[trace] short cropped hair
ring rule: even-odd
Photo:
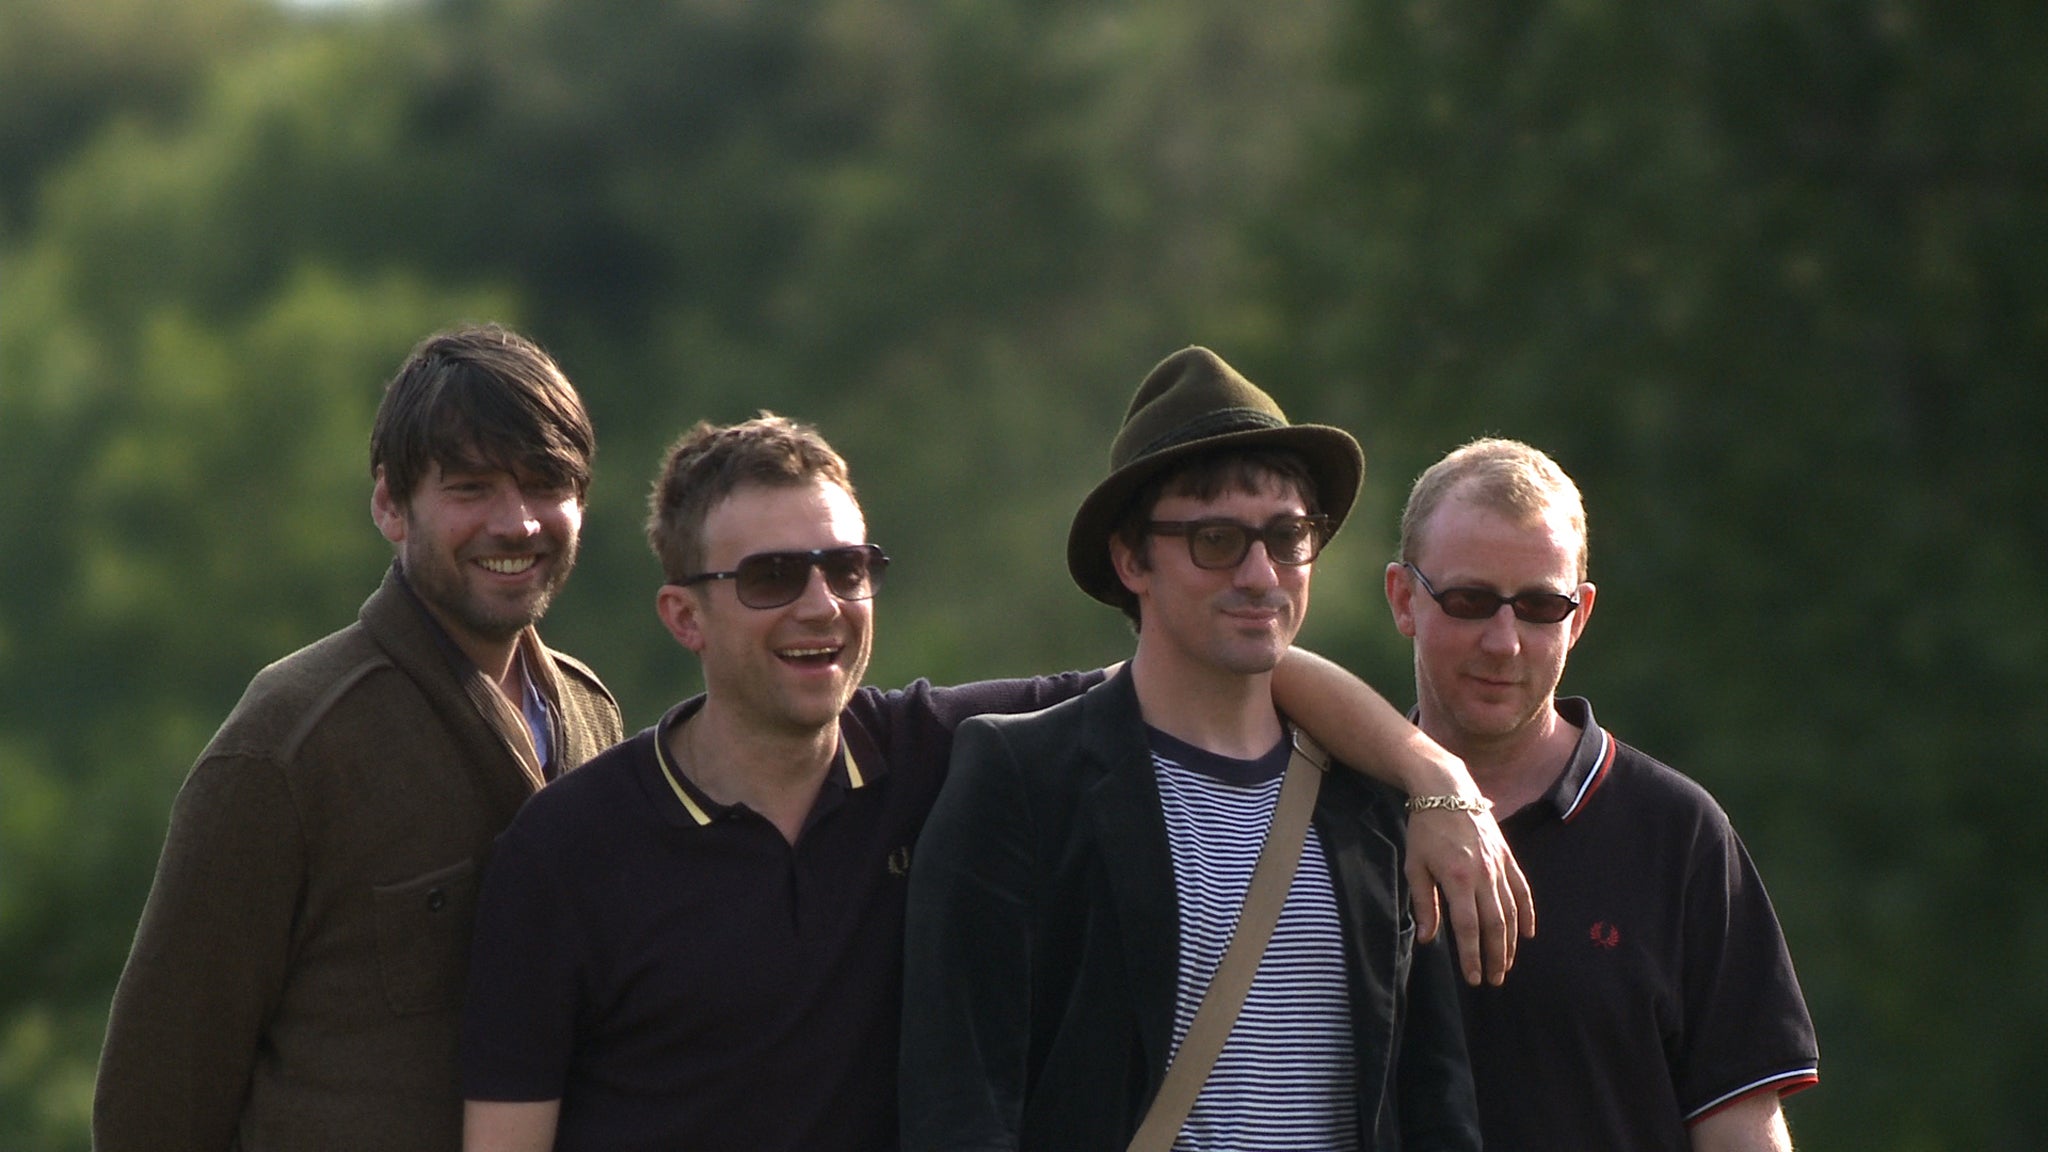
[[[1525,523],[1537,520],[1553,510],[1562,511],[1578,537],[1577,578],[1583,583],[1589,572],[1589,541],[1582,495],[1568,474],[1549,455],[1521,441],[1499,438],[1481,438],[1463,445],[1424,471],[1413,484],[1402,516],[1398,560],[1413,561],[1420,547],[1423,528],[1442,501],[1455,493],[1457,498]]]
[[[704,563],[703,527],[713,506],[742,486],[799,487],[823,480],[855,495],[846,463],[814,427],[764,410],[757,418],[722,427],[702,420],[672,444],[650,493],[646,534],[669,582],[676,582],[697,574]]]
[[[1300,497],[1308,515],[1320,513],[1315,478],[1304,457],[1286,450],[1246,450],[1225,448],[1195,456],[1137,488],[1118,521],[1114,534],[1131,550],[1140,568],[1150,569],[1150,534],[1147,529],[1159,500],[1168,496],[1184,496],[1206,501],[1228,492],[1256,493],[1275,489],[1290,490]],[[1141,625],[1139,599],[1126,588],[1119,591],[1118,606],[1135,630]]]
[[[372,477],[381,471],[388,491],[399,504],[405,504],[435,463],[447,470],[488,466],[535,477],[550,486],[573,489],[580,500],[588,494],[596,446],[594,430],[581,398],[554,361],[532,341],[499,325],[485,324],[438,332],[420,342],[385,387],[369,441]]]

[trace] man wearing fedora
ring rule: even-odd
[[[1124,611],[1137,627],[1136,651],[1122,671],[1080,696],[1034,714],[970,719],[957,730],[950,775],[919,842],[908,906],[901,1094],[906,1152],[984,1148],[1093,1152],[1127,1149],[1476,1149],[1480,1142],[1451,966],[1442,944],[1418,945],[1404,870],[1404,797],[1353,772],[1328,770],[1273,701],[1273,673],[1304,619],[1313,560],[1350,510],[1362,479],[1362,452],[1341,429],[1288,423],[1276,403],[1212,352],[1192,347],[1163,360],[1141,384],[1111,451],[1111,474],[1084,501],[1069,532],[1069,570],[1085,592]],[[1408,799],[1409,808],[1472,808],[1475,797],[1450,795]]]

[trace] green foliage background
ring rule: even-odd
[[[182,772],[257,667],[347,621],[388,557],[367,519],[366,431],[379,386],[419,335],[461,319],[504,318],[554,349],[591,402],[603,441],[582,567],[547,631],[601,668],[639,726],[694,686],[694,669],[650,617],[655,568],[638,535],[642,493],[663,444],[699,416],[728,421],[765,407],[814,419],[854,462],[875,537],[896,556],[875,678],[963,678],[1102,663],[1128,646],[1121,624],[1066,582],[1059,543],[1136,382],[1157,358],[1189,341],[1214,345],[1301,417],[1348,425],[1368,446],[1368,497],[1323,565],[1308,640],[1409,702],[1407,658],[1377,592],[1407,478],[1475,434],[1515,434],[1553,450],[1588,493],[1602,609],[1567,678],[1620,734],[1688,771],[1722,797],[1771,883],[1822,1033],[1824,1084],[1790,1105],[1802,1148],[1901,1151],[2048,1147],[2048,902],[2040,894],[2048,793],[2048,388],[2048,7],[1999,0],[1724,0],[1674,7],[1601,0],[1224,3],[1219,0],[452,0],[312,9],[241,0],[0,0],[0,1148],[82,1150],[103,1018]]]

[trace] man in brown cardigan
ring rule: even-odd
[[[386,389],[371,438],[372,516],[397,558],[355,623],[262,670],[201,756],[177,798],[156,878],[113,1003],[97,1084],[92,1132],[100,1152],[241,1152],[387,1149],[454,1152],[462,1136],[455,1053],[478,881],[493,840],[536,788],[622,738],[619,707],[588,667],[543,645],[534,627],[573,567],[595,445],[591,425],[575,390],[545,353],[519,335],[491,325],[438,334],[419,344]]]

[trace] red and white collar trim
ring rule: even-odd
[[[1590,798],[1606,780],[1611,770],[1617,750],[1617,744],[1605,728],[1596,728],[1592,735],[1597,735],[1598,742],[1593,769],[1586,774],[1574,796],[1561,814],[1561,820],[1570,821],[1575,817]]]

